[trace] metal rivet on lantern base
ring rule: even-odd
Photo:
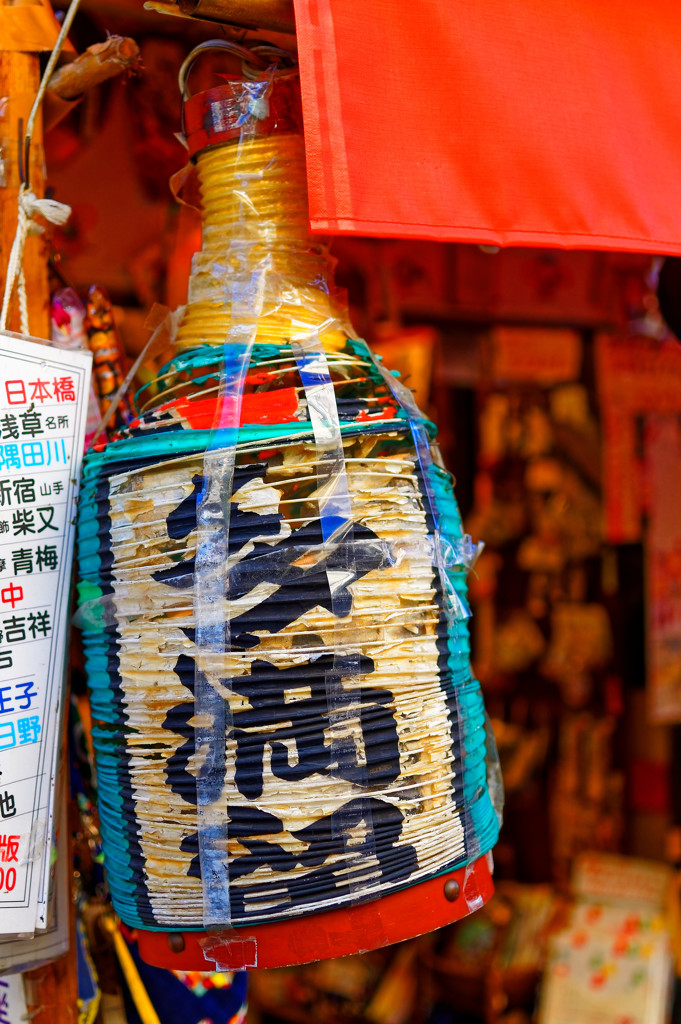
[[[140,956],[154,966],[186,971],[229,971],[247,968],[271,968],[295,965],[367,951],[415,937],[459,920],[488,901],[494,890],[488,857],[482,857],[474,863],[450,874],[444,882],[441,876],[367,903],[287,921],[212,932],[165,933],[137,930]]]
[[[171,952],[175,954],[182,953],[185,949],[185,941],[182,933],[168,933],[167,938],[168,946]]]
[[[446,899],[451,902],[455,902],[459,897],[461,890],[459,882],[455,878],[451,878],[445,882],[444,889],[444,894]]]

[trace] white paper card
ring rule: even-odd
[[[27,1013],[27,1006],[24,988],[23,976],[19,974],[0,977],[0,1024],[24,1024],[28,1018]]]
[[[49,871],[49,848],[53,829],[54,791],[60,735],[77,491],[81,468],[91,366],[90,352],[58,350],[37,341],[0,331],[0,934],[30,933],[46,927]]]

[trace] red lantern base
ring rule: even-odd
[[[365,952],[414,937],[444,926],[462,918],[485,904],[494,892],[491,874],[492,860],[488,854],[464,868],[391,894],[372,902],[285,921],[243,928],[193,932],[171,933],[138,930],[138,948],[143,960],[154,966],[185,971],[232,971],[247,968],[275,968]]]

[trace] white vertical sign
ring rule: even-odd
[[[18,974],[0,977],[0,1024],[25,1024],[28,1018],[23,976]]]
[[[33,340],[0,331],[0,934],[29,933],[45,927],[56,769],[59,751],[77,491],[81,468],[92,355],[86,352],[57,350]]]

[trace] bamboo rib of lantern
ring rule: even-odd
[[[259,360],[256,372],[260,373],[262,367],[283,364],[280,371],[273,371],[280,376],[282,372],[289,372],[296,369],[296,365],[292,355],[268,360]],[[366,361],[354,361],[350,359],[343,360],[334,360],[327,355],[327,360],[330,369],[335,369],[344,365],[352,368],[372,365]],[[153,383],[157,384],[175,377],[184,371],[173,369],[158,376]],[[369,380],[365,377],[347,378],[333,382],[334,384],[353,383],[360,383]],[[213,374],[219,371],[219,357],[216,356],[214,364],[207,363],[203,365],[207,367],[211,365],[215,367]],[[152,384],[145,384],[138,390],[137,395],[149,388]]]
[[[169,388],[163,392],[161,405],[173,404],[170,396],[180,394],[182,389],[186,389],[191,382],[182,382],[177,385]],[[360,397],[363,402],[379,405],[396,405],[396,400],[389,395]],[[193,391],[191,401],[197,401],[203,399],[212,394],[218,395],[220,391],[220,385],[215,385],[214,387]],[[146,401],[140,410],[140,414],[153,409],[159,398],[154,396]],[[299,396],[304,396],[305,390],[303,386],[294,386],[293,388]],[[333,381],[334,389],[350,382],[342,381]],[[254,393],[258,395],[265,395],[269,393],[267,388]]]
[[[179,376],[181,371],[173,370],[158,377],[151,383],[143,385],[138,391],[135,397],[135,403],[140,415],[150,410],[156,405],[166,405],[170,396],[179,392],[183,389],[192,389],[192,402],[220,390],[219,385],[213,387],[197,390],[197,378],[192,378],[180,381],[175,385],[171,386],[148,398],[141,405],[139,399],[144,391],[167,380],[172,380]],[[295,371],[295,364],[290,358],[276,361],[288,364],[272,374],[272,380],[267,382],[269,387],[260,387],[254,394],[266,394],[277,378],[288,372]],[[367,376],[361,377],[345,378],[330,381],[335,389],[352,384],[369,384],[371,379]],[[395,400],[386,388],[386,394],[364,398],[363,400],[379,403],[385,401],[395,404]],[[205,365],[200,376],[207,378],[214,377],[219,371],[217,360],[212,371]],[[304,386],[292,385],[298,394],[304,393]],[[267,362],[258,363],[258,372]],[[338,367],[329,361],[331,370]],[[358,366],[371,364],[364,362],[354,365]],[[248,382],[248,373],[244,379]],[[353,365],[348,361],[345,365]]]

